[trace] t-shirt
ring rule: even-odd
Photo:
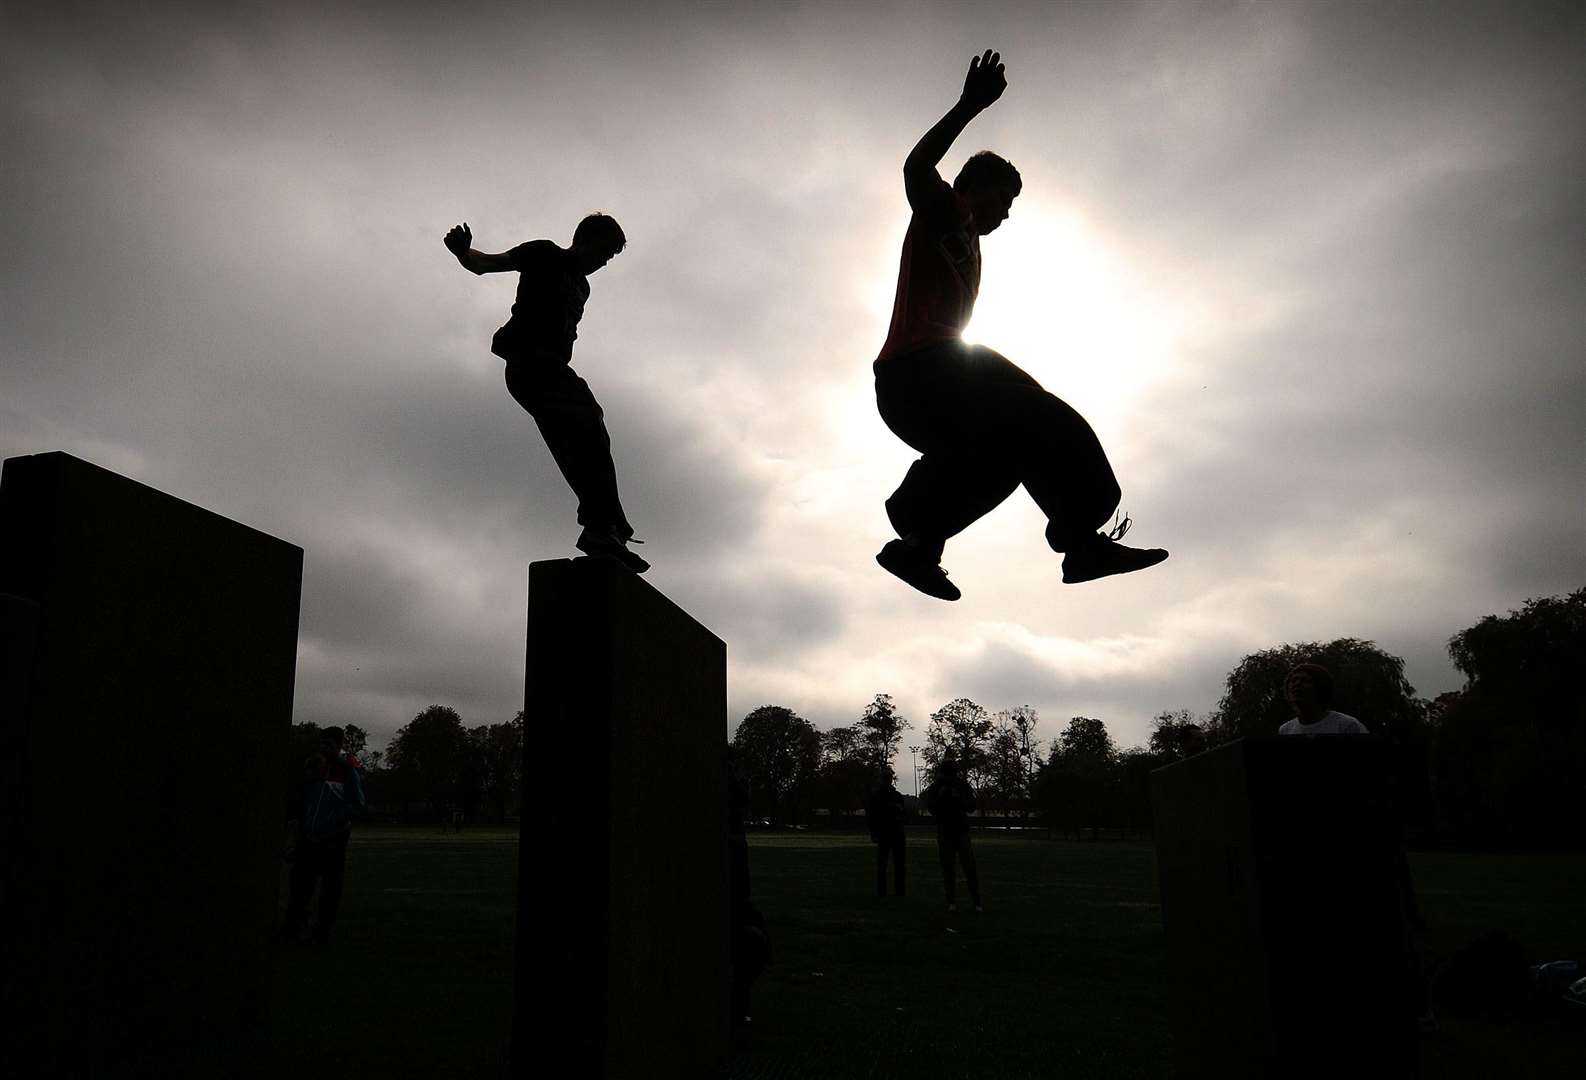
[[[940,777],[929,786],[925,794],[927,808],[934,818],[939,831],[947,832],[968,830],[968,814],[976,808],[976,802],[973,792],[968,783],[961,778],[948,779]]]
[[[516,296],[508,322],[498,330],[492,342],[492,352],[509,361],[527,357],[568,363],[590,289],[587,276],[575,265],[571,252],[548,240],[535,240],[520,245],[507,252],[520,276]]]
[[[1340,712],[1330,710],[1314,723],[1310,724],[1302,723],[1296,716],[1280,726],[1278,733],[1282,735],[1369,735],[1369,730],[1356,718]]]
[[[867,799],[865,809],[867,821],[872,838],[876,839],[882,836],[889,836],[904,832],[907,817],[906,804],[901,793],[890,785],[873,791]]]
[[[981,260],[979,241],[968,206],[946,182],[938,180],[939,188],[924,198],[911,217],[903,243],[896,294],[888,335],[876,362],[884,361],[932,343],[959,338],[972,313],[980,282]]]

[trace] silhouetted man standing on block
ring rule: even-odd
[[[980,237],[999,227],[1023,184],[1015,167],[989,150],[972,155],[949,187],[935,167],[972,118],[998,100],[1007,85],[999,55],[989,50],[972,60],[959,101],[914,147],[904,165],[905,190],[913,212],[904,242],[889,334],[874,365],[878,408],[886,425],[921,454],[885,507],[899,538],[886,544],[876,558],[882,567],[927,595],[954,601],[961,595],[940,565],[945,542],[1006,499],[1022,483],[1049,520],[1045,533],[1050,547],[1063,554],[1063,582],[1075,583],[1146,568],[1168,557],[1165,550],[1128,548],[1117,542],[1130,526],[1127,516],[1110,534],[1098,532],[1115,512],[1122,495],[1105,453],[1088,423],[1071,407],[1042,388],[1035,379],[993,350],[964,343],[960,334],[970,319],[980,283]]]
[[[604,413],[587,385],[570,367],[572,348],[590,290],[588,278],[625,247],[625,235],[615,219],[598,212],[585,217],[576,228],[571,247],[564,249],[550,240],[533,240],[496,255],[472,250],[468,223],[452,227],[443,240],[464,268],[475,274],[515,271],[521,275],[510,318],[493,336],[492,352],[506,361],[505,384],[515,400],[534,418],[553,457],[579,500],[577,520],[583,528],[575,546],[586,554],[611,558],[642,574],[650,565],[626,546],[636,541],[620,502]]]
[[[897,896],[905,896],[907,810],[904,798],[894,785],[894,774],[890,767],[883,767],[878,777],[878,784],[866,800],[866,817],[871,839],[876,845],[876,886],[878,896],[887,896],[887,866],[890,855],[894,871],[894,891]]]

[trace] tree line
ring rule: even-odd
[[[930,715],[918,748],[927,774],[951,751],[977,793],[982,814],[1033,815],[1050,830],[1094,837],[1109,829],[1143,834],[1151,829],[1150,771],[1240,737],[1273,734],[1292,714],[1283,688],[1288,670],[1301,660],[1320,663],[1336,677],[1334,708],[1356,717],[1390,744],[1399,814],[1415,842],[1515,846],[1579,847],[1586,842],[1586,801],[1579,798],[1586,761],[1586,588],[1568,595],[1529,600],[1518,611],[1487,616],[1449,639],[1449,656],[1466,680],[1464,688],[1429,699],[1418,697],[1404,675],[1404,662],[1369,641],[1352,638],[1285,644],[1246,655],[1234,666],[1216,707],[1201,717],[1186,709],[1166,710],[1155,716],[1147,745],[1119,750],[1101,718],[1074,716],[1044,748],[1032,736],[1039,718],[1030,706],[993,711],[965,697],[949,701]],[[915,728],[882,693],[851,724],[823,732],[785,706],[764,705],[746,714],[731,740],[751,785],[751,815],[780,822],[807,821],[816,809],[856,814],[882,768],[896,761],[903,732]]]
[[[502,723],[466,727],[457,711],[444,705],[430,705],[397,730],[384,751],[367,749],[367,732],[355,725],[344,726],[345,749],[362,764],[371,812],[399,819],[445,821],[456,808],[468,822],[503,822],[520,814],[524,741],[524,713]],[[293,725],[289,782],[300,777],[302,761],[318,749],[319,724],[301,723]]]

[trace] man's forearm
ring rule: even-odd
[[[919,140],[905,161],[905,172],[910,173],[935,168],[970,121],[979,113],[978,109],[960,100]]]

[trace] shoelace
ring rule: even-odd
[[[1115,512],[1115,524],[1108,534],[1107,539],[1114,542],[1119,541],[1127,534],[1132,524],[1132,519],[1124,512],[1121,521]]]

